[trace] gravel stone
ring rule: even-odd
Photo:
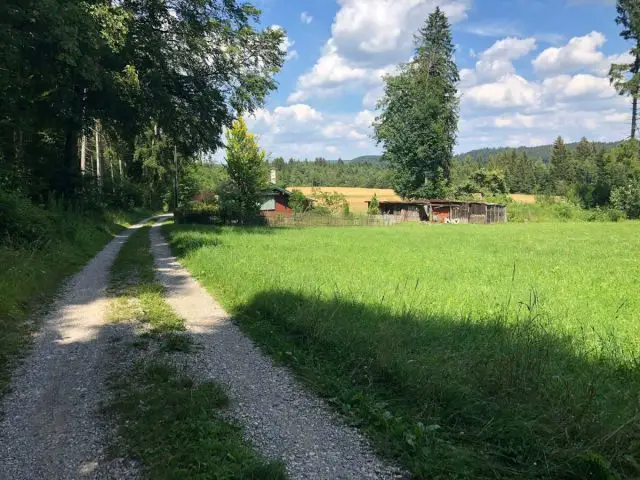
[[[347,426],[319,399],[305,390],[284,368],[276,365],[257,348],[231,320],[229,316],[198,282],[173,257],[157,225],[151,229],[151,240],[158,280],[167,288],[167,300],[177,313],[187,320],[187,330],[199,347],[193,355],[191,366],[199,380],[211,379],[225,386],[231,400],[232,416],[243,425],[248,438],[265,457],[283,461],[291,478],[324,480],[345,479],[388,479],[406,477],[399,469],[386,465],[376,457],[361,434],[355,429]]]
[[[142,226],[143,222],[120,234],[112,241],[77,274],[71,278],[45,318],[39,333],[35,335],[33,350],[14,374],[9,394],[2,400],[0,428],[0,478],[10,480],[116,479],[121,480],[138,478],[136,465],[128,460],[109,458],[106,451],[110,429],[98,411],[107,395],[105,377],[110,360],[109,345],[124,335],[123,328],[106,323],[107,293],[109,270],[120,249],[134,230]]]

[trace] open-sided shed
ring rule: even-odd
[[[507,223],[507,205],[493,204],[475,201],[459,201],[435,199],[431,200],[401,201],[383,201],[378,204],[382,215],[392,215],[400,218],[405,221],[428,221],[438,223],[460,223],[464,224],[471,223],[478,224]]]

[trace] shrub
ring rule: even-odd
[[[368,211],[368,215],[380,215],[380,210],[379,206],[380,204],[376,194],[374,192],[374,194],[369,204]]]
[[[620,187],[613,190],[611,194],[611,201],[615,208],[625,213],[628,218],[635,219],[640,219],[640,183],[634,183],[624,187]]]
[[[192,202],[177,209],[174,213],[176,223],[185,224],[191,223],[204,224],[213,224],[221,221],[221,216],[220,206],[216,204],[209,204]]]
[[[0,243],[4,243],[18,245],[34,245],[44,241],[56,224],[52,213],[35,205],[29,200],[16,193],[12,193],[0,192]]]
[[[303,213],[309,209],[309,202],[304,194],[298,190],[294,190],[291,195],[289,199],[289,205],[295,213]]]
[[[348,203],[344,195],[338,192],[334,192],[330,193],[320,191],[316,191],[312,194],[317,203],[317,207],[323,207],[329,210],[331,213],[336,215],[343,214],[345,210],[345,204],[348,208]]]

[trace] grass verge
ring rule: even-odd
[[[287,364],[308,384],[369,435],[379,451],[403,464],[417,478],[640,479],[640,359],[638,355],[637,264],[634,260],[640,251],[636,223],[619,224],[525,225],[443,227],[400,226],[395,228],[279,230],[175,226],[165,227],[171,244],[185,266],[232,312],[244,330],[275,358]]]
[[[62,209],[47,211],[22,199],[19,210],[12,207],[8,215],[0,220],[0,263],[3,271],[0,277],[0,396],[6,392],[14,366],[30,343],[32,334],[39,326],[36,318],[44,314],[65,280],[78,271],[120,231],[135,221],[149,215],[146,211],[98,213],[83,215]],[[6,197],[0,197],[0,213],[4,213]],[[10,215],[15,210],[21,215],[14,218]]]
[[[164,288],[155,279],[153,258],[150,252],[149,227],[144,227],[133,234],[118,256],[111,270],[110,287],[112,296],[110,316],[113,321],[138,321],[146,325],[149,331],[137,337],[133,346],[144,347],[147,353],[114,375],[109,383],[113,398],[107,409],[118,419],[118,443],[115,447],[120,455],[142,461],[145,477],[155,479],[234,479],[279,480],[286,478],[284,468],[280,463],[267,462],[257,454],[243,437],[241,428],[225,417],[229,400],[221,387],[213,382],[198,383],[174,363],[168,355],[177,352],[190,353],[192,345],[188,337],[180,332],[185,329],[183,319],[175,314],[164,298]]]

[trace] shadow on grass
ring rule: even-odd
[[[381,306],[363,305],[340,297],[326,298],[278,290],[260,293],[234,313],[241,326],[273,356],[291,366],[300,377],[331,402],[353,423],[367,431],[380,451],[401,461],[418,478],[640,478],[640,420],[639,413],[640,369],[636,359],[618,360],[622,357],[608,345],[590,349],[578,337],[560,334],[535,313],[535,307],[516,323],[498,319],[476,322],[441,317],[421,318],[410,314],[398,315]]]

